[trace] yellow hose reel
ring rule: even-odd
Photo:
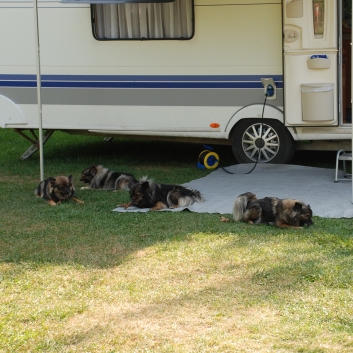
[[[197,167],[201,169],[216,169],[219,163],[219,158],[218,154],[212,151],[208,150],[205,150],[201,152],[198,159]]]

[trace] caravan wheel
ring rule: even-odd
[[[284,164],[290,162],[295,152],[295,143],[289,132],[280,121],[267,119],[263,121],[260,119],[243,119],[234,128],[232,135],[232,149],[235,157],[239,163],[248,163],[257,161],[262,163],[271,162],[269,163]]]

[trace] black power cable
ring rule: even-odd
[[[265,98],[263,106],[261,121],[261,131],[260,138],[262,141],[263,137],[263,133],[264,133],[263,129],[263,125],[264,111],[268,95],[268,90],[266,90]],[[256,167],[259,162],[260,162],[261,158],[261,149],[259,148],[258,156],[257,160],[254,165],[252,169],[248,172],[245,174],[250,174]]]
[[[273,96],[274,94],[274,89],[272,85],[268,85],[266,89],[265,98],[263,105],[263,107],[261,119],[261,134],[260,139],[264,138],[263,137],[263,128],[264,110],[266,105],[267,97],[269,96]],[[261,157],[261,151],[259,147],[259,151],[258,158],[253,167],[249,172],[248,172],[244,174],[249,174],[255,169],[257,165],[260,161]],[[220,168],[224,170],[224,171],[230,174],[236,174],[231,172],[230,172],[223,167]]]

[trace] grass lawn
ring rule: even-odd
[[[22,162],[19,158],[30,144],[10,130],[0,129],[0,292],[0,352],[95,352],[100,353],[235,352],[328,353],[353,352],[353,219],[329,219],[314,217],[314,226],[300,230],[282,229],[265,225],[252,226],[241,223],[221,223],[218,214],[197,214],[186,211],[178,212],[120,213],[110,211],[118,204],[128,201],[128,192],[79,191],[81,170],[93,164],[102,164],[114,170],[130,172],[138,178],[146,174],[157,182],[182,183],[205,176],[210,172],[195,168],[199,153],[204,149],[201,145],[123,140],[114,140],[108,143],[99,137],[73,136],[56,131],[45,146],[45,176],[73,175],[78,198],[84,200],[83,206],[69,201],[53,208],[33,195],[39,181],[39,153]],[[293,159],[295,164],[334,167],[335,153],[298,152]],[[215,147],[223,167],[235,163],[230,146]]]

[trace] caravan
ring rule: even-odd
[[[90,1],[86,0],[38,0],[41,76],[42,123],[45,130],[44,140],[48,139],[53,131],[59,130],[74,134],[88,134],[109,137],[139,137],[179,141],[230,144],[237,160],[242,163],[257,161],[275,163],[288,163],[296,149],[351,149],[351,1],[330,0],[163,0]],[[36,131],[39,127],[38,119],[35,38],[32,0],[0,1],[1,54],[0,59],[0,127],[13,129],[34,144],[22,157],[26,158],[38,148]]]

